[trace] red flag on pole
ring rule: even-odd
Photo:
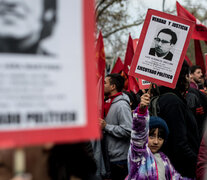
[[[183,18],[187,19],[191,21],[194,21],[196,24],[194,31],[192,35],[192,39],[203,40],[203,41],[207,41],[207,27],[205,26],[196,18],[188,11],[177,2],[176,1],[177,12],[178,16],[179,16]]]
[[[133,39],[133,43],[134,53],[138,44],[139,39]]]
[[[98,103],[99,117],[102,117],[103,119],[104,113],[104,87],[105,69],[105,57],[104,46],[102,33],[100,31],[96,46],[96,54],[97,72],[97,79],[98,85],[97,83],[98,89]]]
[[[122,62],[120,57],[119,56],[111,72],[112,73],[119,73],[123,70],[124,66],[124,64]]]
[[[125,79],[125,89],[129,91],[131,90],[132,91],[136,94],[139,90],[138,82],[136,81],[135,77],[131,76],[128,75],[129,69],[131,65],[132,60],[134,55],[134,49],[133,45],[134,43],[133,38],[132,40],[130,33],[129,36],[127,47],[126,54],[125,53],[124,67],[123,72],[121,74]]]
[[[201,46],[200,45],[200,41],[198,40],[194,40],[195,52],[196,65],[199,65],[201,68],[204,75],[205,73],[205,68],[204,59],[202,53]]]
[[[129,66],[131,65],[132,59],[134,55],[133,41],[130,34],[129,33],[128,45],[127,43],[127,48],[125,56],[124,65],[124,71],[127,75],[129,71]]]
[[[139,90],[139,86],[137,80],[136,81],[135,77],[129,75],[128,78],[128,90],[131,91],[132,91],[136,94],[137,94]]]

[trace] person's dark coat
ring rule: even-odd
[[[204,125],[207,120],[207,96],[203,93],[197,89],[193,88],[189,88],[186,97],[188,107],[191,109],[196,119],[198,125],[200,140],[203,136],[204,130]]]
[[[191,178],[195,177],[197,158],[200,143],[199,138],[197,125],[196,120],[190,109],[188,107],[184,98],[175,90],[164,87],[160,87],[160,93],[163,94],[158,100],[160,111],[158,114],[159,117],[163,118],[166,122],[169,128],[170,133],[164,150],[163,151],[169,158],[172,163],[177,171],[183,176]],[[164,94],[167,92],[173,92],[171,93]]]

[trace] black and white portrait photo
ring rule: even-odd
[[[41,45],[43,41],[51,35],[53,31],[54,27],[56,23],[56,4],[57,4],[56,0],[1,0],[0,3],[0,53],[15,53],[32,54],[51,55],[51,53],[46,51]]]
[[[154,38],[153,47],[150,48],[149,55],[155,56],[167,60],[171,61],[173,57],[173,53],[171,51],[172,47],[173,48],[177,41],[177,36],[175,32],[168,28],[164,28],[163,30],[162,28]]]
[[[163,85],[171,87],[175,87],[177,78],[176,72],[178,72],[183,60],[187,50],[188,45],[193,28],[193,24],[181,18],[158,11],[149,9],[140,37],[138,47],[136,48],[136,52],[133,59],[138,60],[132,62],[132,66],[135,65],[135,68],[131,70],[135,72],[133,75],[146,80],[152,82],[154,82],[160,85]]]

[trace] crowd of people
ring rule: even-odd
[[[206,81],[205,77],[202,73],[200,66],[190,66],[184,60],[175,89],[162,86],[151,86],[149,89],[141,90],[136,94],[124,90],[124,78],[119,74],[109,74],[105,77],[104,86],[105,101],[104,106],[104,118],[99,118],[100,127],[102,131],[102,136],[101,140],[74,144],[52,144],[41,147],[30,147],[26,148],[26,174],[20,174],[14,178],[12,160],[14,150],[0,150],[0,180],[64,180],[68,179],[73,180],[103,180],[162,179],[198,179],[202,180],[207,178],[207,102]],[[156,95],[158,98],[156,104],[157,111],[154,116],[152,109],[152,100]]]
[[[137,96],[132,96],[133,92],[127,93],[122,90],[124,87],[124,80],[122,76],[118,74],[110,74],[106,76],[104,85],[105,101],[104,111],[105,113],[105,118],[100,120],[100,125],[103,131],[104,141],[102,150],[107,151],[108,158],[105,158],[105,163],[108,163],[110,168],[110,177],[105,178],[103,174],[98,175],[104,179],[120,180],[143,179],[205,179],[207,173],[206,142],[206,134],[207,104],[206,79],[201,70],[201,67],[194,65],[190,67],[184,60],[180,73],[175,90],[164,86],[159,86],[155,89],[151,88],[147,90],[138,92]],[[150,103],[155,96],[158,96],[156,107],[157,111],[156,116],[148,116],[154,112],[148,112],[153,108],[147,108],[153,105]],[[135,101],[137,105],[133,108],[131,106]],[[134,116],[129,117],[131,112]],[[122,83],[122,88],[119,87]]]
[[[125,80],[121,74],[109,74],[105,77],[104,86],[104,93],[105,97],[104,106],[104,117],[99,119],[100,127],[102,134],[101,140],[72,144],[52,144],[43,146],[31,147],[25,148],[26,160],[26,173],[14,175],[13,159],[14,149],[0,150],[0,180],[140,180],[144,179],[157,180],[163,180],[194,179],[203,180],[207,179],[207,77],[203,74],[200,66],[194,65],[190,67],[184,60],[175,89],[170,88],[163,86],[159,86],[155,89],[151,88],[142,90],[135,94],[124,89]],[[0,2],[0,22],[1,26],[0,33],[0,53],[17,53],[46,55],[51,57],[52,53],[46,51],[41,45],[41,41],[52,34],[56,21],[57,2],[54,0],[17,1],[5,0]],[[154,39],[155,46],[149,50],[149,55],[165,59],[171,61],[173,57],[171,50],[177,41],[177,37],[176,33],[169,29],[161,29]],[[157,95],[156,108],[156,116],[152,111],[152,99]],[[33,11],[34,7],[38,7],[38,11]],[[8,12],[15,12],[10,14],[8,17]],[[30,23],[32,17],[34,22]],[[24,18],[25,23],[21,23]]]

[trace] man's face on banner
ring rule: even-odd
[[[43,0],[0,0],[0,37],[20,39],[30,36],[34,34],[39,35],[42,29],[43,24],[42,26],[43,11],[44,7],[43,6]]]
[[[170,50],[172,48],[172,44],[170,43],[172,38],[171,35],[161,32],[155,39],[155,50],[157,55],[159,56],[163,56],[167,54]]]

